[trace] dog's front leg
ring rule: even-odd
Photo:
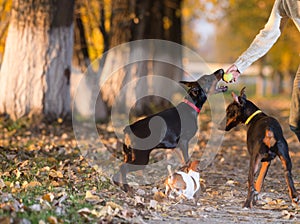
[[[200,194],[201,192],[200,188],[195,192],[194,197],[194,201],[195,205],[197,205],[200,198]]]
[[[184,140],[180,139],[179,144],[180,149],[182,153],[182,155],[183,159],[182,157],[183,164],[187,164],[188,160],[189,162],[188,146],[188,140]]]

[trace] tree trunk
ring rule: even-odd
[[[165,100],[157,97],[152,97],[136,102],[138,95],[143,96],[151,95],[151,91],[155,93],[166,90],[162,83],[151,83],[151,76],[141,82],[137,82],[137,86],[132,91],[128,90],[125,95],[119,96],[120,90],[130,81],[141,78],[150,74],[168,77],[172,80],[178,81],[182,76],[182,72],[176,66],[180,67],[182,56],[180,47],[174,49],[170,48],[166,45],[152,46],[154,42],[150,41],[137,41],[132,44],[124,45],[116,50],[110,50],[106,57],[105,65],[101,74],[101,83],[105,83],[102,87],[101,92],[104,100],[110,108],[114,102],[116,97],[120,97],[119,101],[124,103],[124,107],[132,105],[132,101],[136,103],[134,113],[139,115],[154,112],[149,110],[150,100],[153,107],[165,105]],[[181,18],[180,14],[181,6],[181,0],[118,0],[112,2],[111,37],[110,48],[134,40],[154,39],[169,40],[181,44]],[[115,71],[120,65],[127,65],[128,63],[141,58],[146,59],[128,65]],[[156,60],[159,59],[171,62],[169,63],[164,63]]]
[[[274,77],[273,93],[274,95],[278,95],[280,93],[281,87],[281,78],[282,80],[280,72],[276,71],[275,71],[273,75]]]
[[[85,71],[86,69],[90,64],[90,60],[87,43],[85,35],[85,31],[83,23],[81,18],[81,14],[79,10],[78,11],[75,19],[74,46],[73,65],[74,65],[81,69],[81,71]]]
[[[265,82],[264,77],[262,73],[259,73],[256,78],[256,96],[264,96],[265,94]]]
[[[99,28],[102,34],[103,38],[103,45],[104,43],[103,53],[107,51],[108,51],[109,47],[109,40],[108,31],[105,24],[105,16],[106,12],[105,14],[104,3],[105,5],[104,0],[101,0],[99,1],[100,5],[100,23]]]
[[[124,65],[128,61],[129,55],[129,49],[125,46],[119,50],[113,50],[109,51],[105,58],[105,63],[101,72],[101,91],[102,97],[109,107],[113,105],[115,98],[118,94],[120,90],[124,80],[126,73],[125,69],[120,67],[118,71],[115,71],[115,68],[119,67],[119,65]],[[110,35],[110,49],[111,49],[121,44],[129,42],[131,39],[131,20],[130,16],[132,9],[130,4],[131,0],[116,0],[112,2],[111,28]]]
[[[70,76],[73,42],[73,14],[74,0],[60,0],[54,1],[46,0],[14,0],[11,18],[6,44],[5,52],[0,74],[0,112],[9,114],[12,119],[17,119],[25,115],[44,114],[47,119],[52,120],[61,117],[65,117],[70,111]]]
[[[263,71],[263,67],[265,64],[265,58],[266,60],[265,56],[263,57],[257,62],[259,67],[259,74],[257,75],[256,82],[256,95],[259,96],[265,96],[266,90],[265,92],[266,84],[266,77],[264,75]]]
[[[282,86],[282,90],[283,94],[290,95],[292,94],[293,78],[293,73],[292,73],[289,71],[285,71],[283,74]]]
[[[183,71],[177,68],[182,68],[182,48],[180,47],[171,48],[166,46],[162,46],[154,50],[154,58],[161,58],[166,59],[170,63],[165,63],[157,61],[153,63],[153,73],[156,75],[160,75],[162,74],[166,77],[170,78],[171,80],[178,81],[182,79]],[[163,8],[161,22],[163,32],[160,38],[166,40],[174,42],[182,45],[181,28],[181,0],[163,0]],[[153,87],[155,92],[165,91],[169,95],[168,97],[170,100],[172,92],[166,89],[163,85],[163,83],[157,83]],[[162,104],[163,108],[169,106],[168,102],[160,98],[153,99],[155,105]],[[160,6],[158,3],[156,11],[160,10]],[[168,51],[160,50],[165,48],[169,50]]]

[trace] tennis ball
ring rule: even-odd
[[[224,73],[223,77],[223,81],[227,82],[227,83],[231,81],[232,81],[233,77],[233,74],[231,73]]]

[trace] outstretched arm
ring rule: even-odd
[[[255,38],[249,47],[237,60],[234,64],[233,68],[229,68],[234,72],[235,70],[240,73],[241,73],[247,68],[254,62],[267,53],[277,40],[281,34],[281,31],[287,22],[288,18],[285,13],[282,7],[282,0],[275,0],[273,8],[268,21],[263,29],[259,33]]]

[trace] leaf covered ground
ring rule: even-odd
[[[201,172],[201,197],[197,206],[191,201],[167,200],[162,193],[164,191],[163,178],[154,184],[145,186],[135,187],[135,194],[128,195],[110,183],[110,177],[102,176],[91,167],[82,155],[75,139],[71,125],[59,122],[50,125],[42,122],[24,119],[14,122],[2,118],[0,124],[0,223],[146,223],[270,223],[300,222],[300,209],[290,203],[280,161],[276,159],[271,165],[257,206],[252,209],[243,209],[242,205],[246,197],[248,165],[249,161],[245,142],[246,134],[245,128],[241,127],[225,135],[222,145],[212,163]],[[289,130],[287,122],[289,111],[289,105],[288,101],[273,100],[258,100],[257,104],[268,113],[275,116],[280,120],[290,147],[290,153],[293,163],[293,174],[296,188],[300,190],[300,158],[299,143]],[[104,129],[100,133],[104,139],[108,135]],[[204,114],[201,119],[206,119]],[[205,130],[201,130],[205,136]]]

